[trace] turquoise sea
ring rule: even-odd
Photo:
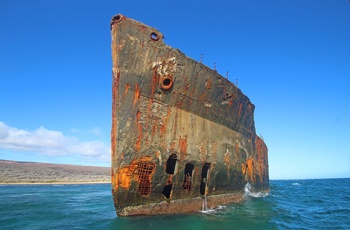
[[[142,229],[162,230],[175,229],[275,229],[350,229],[350,179],[288,180],[274,180],[270,181],[271,190],[269,194],[252,193],[248,191],[245,199],[242,203],[223,206],[215,210],[178,215],[151,216],[121,217],[116,217],[111,195],[111,184],[69,185],[0,185],[0,229]]]

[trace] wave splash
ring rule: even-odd
[[[253,192],[250,183],[248,183],[245,185],[244,192],[245,192],[244,197],[247,197],[262,198],[266,197],[270,194],[266,192]]]
[[[244,188],[244,192],[245,192],[243,196],[245,198],[250,197],[259,198],[263,198],[269,196],[269,193],[265,192],[253,192],[250,183],[247,183]],[[206,214],[215,214],[219,211],[227,208],[227,206],[220,205],[214,209],[209,209],[208,206],[207,202],[207,198],[208,197],[204,196],[202,206],[202,210],[198,211],[201,213]]]

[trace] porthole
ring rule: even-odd
[[[170,76],[165,76],[161,78],[160,84],[160,88],[164,90],[169,90],[173,85],[173,78]]]
[[[159,35],[157,33],[153,32],[150,34],[150,38],[154,41],[158,41],[159,39]]]

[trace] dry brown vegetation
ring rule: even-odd
[[[40,163],[34,162],[22,162],[14,161],[0,160],[0,183],[99,183],[109,183],[111,180],[110,175],[111,169],[108,167],[84,166],[61,164]]]

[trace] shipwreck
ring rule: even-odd
[[[205,200],[209,208],[241,200],[244,193],[244,187],[248,182],[254,191],[269,191],[268,150],[262,138],[256,134],[254,119],[254,106],[238,87],[216,71],[188,57],[184,53],[165,44],[162,33],[153,28],[119,14],[111,19],[112,53],[112,118],[111,141],[112,175],[112,193],[116,210],[118,216],[139,215],[151,215],[192,212],[201,210]]]

